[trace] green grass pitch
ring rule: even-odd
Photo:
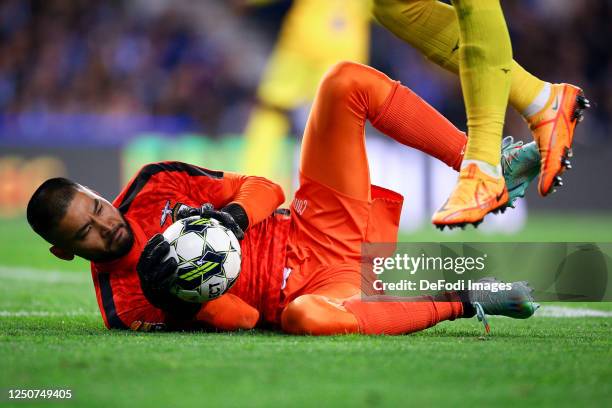
[[[73,406],[77,407],[232,406],[370,406],[374,407],[425,406],[606,406],[612,398],[612,304],[565,304],[561,306],[605,311],[609,316],[570,318],[536,317],[523,321],[491,317],[492,335],[484,337],[482,326],[474,319],[443,323],[427,331],[407,336],[338,336],[322,338],[289,336],[267,331],[253,331],[237,333],[172,333],[150,334],[106,331],[99,316],[87,265],[83,262],[64,263],[48,257],[46,246],[28,230],[23,220],[2,220],[0,243],[0,406]],[[432,230],[400,238],[405,241],[449,240],[484,241],[612,241],[612,216],[565,217],[531,216],[526,230],[518,236],[481,235],[472,231],[444,236]],[[74,399],[60,403],[45,401],[8,402],[8,388],[69,388]]]

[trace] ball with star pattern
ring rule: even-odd
[[[166,258],[173,257],[178,263],[176,275],[176,281],[172,288],[172,292],[179,298],[189,302],[202,303],[219,297],[229,290],[239,277],[241,266],[241,250],[239,242],[231,231],[220,224],[217,220],[195,216],[180,220],[168,227],[163,233],[164,238],[170,243],[170,251]]]

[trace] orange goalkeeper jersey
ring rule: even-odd
[[[90,264],[98,303],[105,325],[109,328],[128,328],[135,322],[165,322],[167,317],[164,312],[149,303],[142,292],[136,266],[141,253],[149,238],[165,230],[172,222],[172,210],[179,208],[181,204],[196,207],[211,202],[217,209],[231,203],[238,203],[244,208],[249,220],[249,227],[241,244],[242,254],[242,267],[240,277],[229,293],[203,305],[195,319],[203,324],[230,330],[233,324],[240,321],[240,314],[259,313],[260,323],[276,321],[278,312],[280,292],[290,220],[288,216],[274,210],[284,201],[283,192],[277,184],[263,178],[212,171],[180,162],[161,162],[147,165],[137,174],[112,204],[120,210],[134,232],[134,245],[126,256],[111,262]],[[230,315],[211,313],[206,309],[224,310],[228,307],[235,308]],[[226,306],[220,308],[219,301]]]

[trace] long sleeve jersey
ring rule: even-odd
[[[183,205],[196,207],[209,202],[219,209],[231,203],[242,205],[248,217],[249,227],[241,244],[242,258],[241,273],[237,281],[228,293],[215,300],[204,303],[194,318],[195,323],[226,330],[249,327],[254,320],[264,324],[274,324],[278,319],[280,303],[280,291],[290,222],[288,216],[276,210],[284,200],[282,189],[276,184],[264,178],[210,170],[180,162],[161,162],[147,165],[140,170],[112,203],[118,208],[133,231],[134,243],[129,253],[119,259],[104,263],[92,262],[91,268],[97,299],[105,325],[109,328],[128,328],[135,322],[167,322],[169,315],[149,303],[142,292],[136,266],[141,253],[148,240],[154,235],[164,231],[172,222],[172,211]]]

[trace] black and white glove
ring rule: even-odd
[[[139,276],[141,287],[146,298],[152,305],[180,319],[191,319],[199,310],[202,304],[186,302],[180,299],[171,293],[171,288],[176,278],[177,261],[173,258],[164,259],[170,251],[170,245],[161,234],[156,234],[147,243],[141,255],[136,267]]]
[[[242,240],[244,237],[244,232],[248,227],[248,217],[244,209],[239,204],[233,203],[228,205],[220,210],[215,210],[212,204],[207,203],[198,208],[183,205],[177,212],[175,216],[175,221],[193,216],[199,216],[203,218],[211,218],[217,220],[222,225],[232,231],[238,240]]]

